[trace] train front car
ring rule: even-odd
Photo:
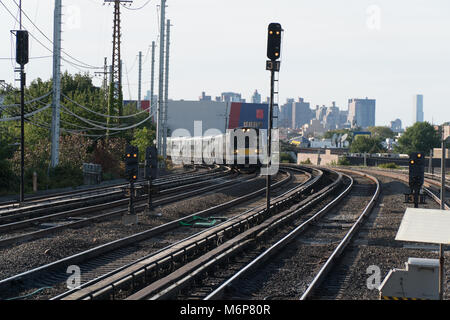
[[[231,135],[227,138],[231,140],[233,165],[238,169],[243,171],[248,170],[255,170],[261,167],[260,154],[263,154],[264,139],[260,136],[260,131],[258,128],[246,127],[241,127],[231,130]]]

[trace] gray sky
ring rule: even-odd
[[[396,118],[401,118],[403,126],[412,124],[413,94],[424,94],[425,121],[440,123],[450,120],[450,102],[448,95],[450,84],[450,2],[446,0],[399,0],[393,1],[337,0],[167,0],[167,17],[172,21],[169,98],[174,99],[197,100],[203,91],[214,97],[225,91],[240,92],[248,101],[256,88],[265,97],[269,95],[270,73],[265,70],[267,25],[272,22],[280,22],[285,30],[283,42],[279,88],[281,105],[288,98],[304,97],[312,106],[335,103],[342,109],[347,109],[348,98],[376,98],[376,125],[385,125]],[[63,49],[74,57],[94,66],[102,66],[104,57],[111,61],[113,6],[103,5],[103,0],[63,0]],[[138,75],[137,54],[141,50],[145,58],[143,69],[143,93],[150,88],[150,43],[158,37],[158,7],[160,1],[151,0],[147,6],[140,10],[122,9],[122,55],[125,64],[123,78],[124,97],[136,99]],[[49,38],[53,39],[53,0],[23,0],[23,9],[35,23]],[[17,29],[18,25],[0,4],[0,58],[12,57],[10,29]],[[46,80],[51,77],[52,58],[32,59],[26,68],[28,82],[38,77]],[[14,81],[13,62],[0,59],[0,79],[10,82]],[[31,38],[31,57],[45,56],[51,53]],[[52,45],[23,17],[24,25],[51,50]],[[16,16],[17,8],[12,0],[1,0]],[[140,8],[148,0],[135,0],[131,8]],[[64,62],[63,69],[73,73],[79,70]],[[101,77],[94,83],[101,85]]]

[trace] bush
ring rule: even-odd
[[[312,164],[311,160],[308,158],[304,161],[301,161],[300,164],[306,164],[307,165]]]
[[[393,163],[383,163],[385,164],[381,164],[377,167],[388,169],[397,169],[400,167],[397,164]]]
[[[0,192],[5,193],[16,193],[19,187],[19,180],[17,176],[15,175],[11,165],[9,161],[5,160],[0,160]]]
[[[283,163],[294,163],[294,159],[292,158],[290,154],[286,153],[285,154],[284,152],[280,154],[280,162]]]
[[[351,164],[349,160],[345,157],[342,157],[338,159],[338,163],[336,164],[343,166],[350,166]]]

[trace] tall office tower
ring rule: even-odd
[[[241,98],[241,94],[232,92],[225,92],[221,94],[221,101],[224,102],[243,102],[243,99]]]
[[[310,120],[314,118],[315,114],[310,108],[310,104],[309,102],[305,102],[303,98],[299,98],[299,101],[293,103],[292,114],[292,128],[297,129],[301,128],[304,124],[306,124],[310,122]]]
[[[294,101],[294,99],[287,99],[287,100],[285,104],[281,106],[280,110],[279,119],[278,118],[279,123],[279,127],[287,128],[291,128],[292,124],[292,108]]]
[[[325,116],[327,112],[327,109],[325,105],[322,106],[316,105],[315,114],[315,118],[320,121],[323,121]]]
[[[423,102],[423,95],[419,94],[414,96],[414,123],[417,122],[422,122],[424,121]]]
[[[323,120],[325,127],[331,130],[337,129],[339,128],[340,120],[340,115],[339,108],[337,107],[335,102],[333,101],[331,107],[326,108],[326,113],[323,119]]]
[[[260,104],[261,102],[261,96],[258,92],[256,89],[253,95],[251,100],[252,102],[253,103]]]
[[[371,126],[375,126],[375,111],[376,99],[368,99],[367,97],[364,99],[349,99],[348,112],[348,120],[352,127],[357,127],[366,128]]]

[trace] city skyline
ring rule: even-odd
[[[377,100],[376,125],[386,125],[394,119],[401,118],[405,127],[412,125],[411,96],[420,92],[426,97],[425,121],[450,121],[450,112],[446,102],[446,91],[450,84],[447,74],[450,70],[450,46],[446,40],[450,35],[450,5],[447,1],[378,1],[377,5],[369,1],[350,1],[345,4],[322,0],[314,3],[283,1],[276,2],[250,0],[243,3],[235,0],[225,3],[197,0],[188,3],[177,0],[168,0],[167,16],[172,21],[169,87],[169,98],[176,100],[195,100],[203,90],[213,96],[220,92],[239,92],[249,102],[256,88],[264,100],[269,94],[269,74],[265,69],[266,29],[270,22],[279,21],[285,30],[283,42],[279,90],[279,105],[288,98],[300,96],[316,105],[323,105],[335,101],[338,106],[346,106],[348,98],[369,96]],[[112,34],[112,7],[103,5],[102,0],[63,0],[63,49],[78,59],[95,66],[102,66],[104,57],[110,62]],[[143,94],[148,90],[150,70],[149,44],[157,39],[158,30],[157,1],[139,10],[122,9],[123,56],[124,63],[123,90],[125,100],[137,99],[137,56],[139,51],[143,51]],[[13,64],[7,58],[14,54],[12,37],[9,31],[19,26],[4,8],[0,7],[2,33],[0,39],[5,45],[0,48],[0,79],[14,84]],[[32,59],[26,68],[28,84],[37,77],[50,80],[52,67],[50,53],[31,38],[30,55],[40,59]],[[24,11],[49,38],[53,38],[53,1],[23,2]],[[47,46],[52,46],[24,17],[24,25]],[[77,68],[64,62],[62,69],[72,73],[79,72]],[[17,9],[12,1],[4,1],[5,5],[16,15]],[[135,0],[131,8],[140,8],[146,1]],[[102,80],[99,76],[93,83],[100,86]]]

